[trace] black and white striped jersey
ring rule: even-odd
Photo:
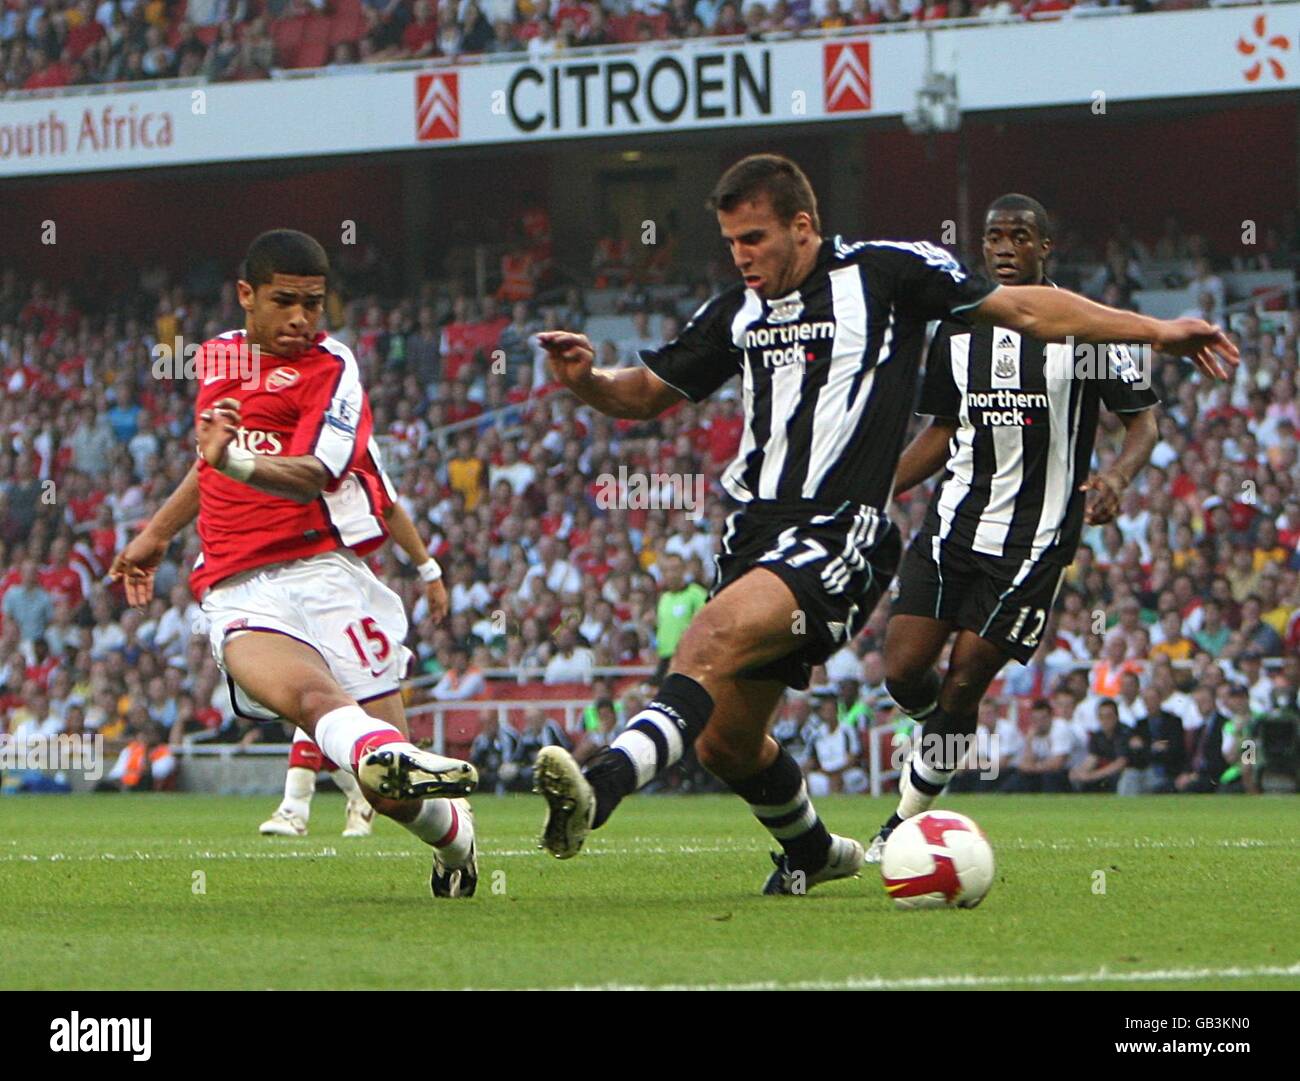
[[[695,313],[678,338],[659,349],[640,352],[641,360],[653,373],[693,401],[701,401],[739,373],[745,422],[740,449],[720,481],[738,502],[809,503],[834,507],[849,503],[884,509],[890,498],[915,388],[927,323],[979,305],[997,286],[984,276],[967,271],[951,254],[931,244],[885,241],[847,243],[838,237],[823,241],[814,270],[796,290],[780,298],[766,299],[739,283],[709,300]]]
[[[929,506],[923,530],[939,553],[950,547],[1030,565],[1040,562],[1071,564],[1081,535],[1086,497],[1078,488],[1088,476],[1101,403],[1114,412],[1138,412],[1159,404],[1126,346],[1082,347],[1077,354],[1068,343],[1048,344],[999,326],[970,327],[952,321],[942,324],[930,346],[918,413],[958,421],[945,472]]]

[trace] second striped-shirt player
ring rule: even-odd
[[[894,492],[902,494],[945,467],[924,519],[902,562],[885,645],[886,686],[897,703],[925,726],[911,759],[900,775],[900,804],[869,847],[868,862],[878,862],[885,842],[898,823],[930,807],[974,743],[979,702],[1008,658],[1027,664],[1042,640],[1065,570],[1073,560],[1084,525],[1111,522],[1127,485],[1148,460],[1158,437],[1150,379],[1123,345],[1075,348],[1067,342],[1048,343],[1006,327],[945,321],[931,344],[918,412],[934,420],[907,448],[899,463]],[[992,202],[986,214],[982,249],[988,275],[1005,285],[1053,286],[1043,271],[1052,246],[1048,216],[1039,201],[1011,193]],[[1089,475],[1100,405],[1120,416],[1126,435],[1118,460],[1102,474]],[[954,631],[957,636],[943,683],[933,668]]]

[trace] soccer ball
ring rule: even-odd
[[[881,863],[882,884],[898,908],[906,909],[954,907],[973,908],[983,900],[993,882],[994,860],[992,849],[982,831],[969,817],[950,811],[931,810],[906,820],[893,831],[884,847]]]

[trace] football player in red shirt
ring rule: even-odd
[[[468,896],[476,884],[472,824],[453,798],[473,790],[478,775],[470,764],[419,749],[409,742],[398,684],[409,652],[403,644],[408,624],[400,599],[374,576],[355,551],[386,536],[382,474],[372,436],[370,408],[355,359],[345,345],[317,329],[325,307],[328,258],[314,238],[292,230],[272,230],[252,242],[237,287],[246,327],[211,340],[201,348],[196,422],[199,463],[115,562],[114,577],[124,579],[129,601],[139,603],[151,594],[152,576],[172,536],[197,516],[202,550],[189,582],[209,621],[213,653],[227,678],[236,710],[255,716],[285,718],[308,734],[326,756],[356,777],[370,803],[436,849],[432,887],[435,895]],[[432,563],[421,574],[437,576]]]

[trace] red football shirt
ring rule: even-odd
[[[384,474],[373,438],[371,412],[355,358],[344,344],[322,333],[307,352],[291,360],[265,355],[256,366],[238,352],[244,348],[244,331],[232,331],[204,343],[197,369],[203,376],[196,404],[196,416],[222,398],[231,397],[240,402],[241,424],[236,443],[258,454],[288,457],[315,455],[333,478],[315,502],[305,505],[263,492],[227,477],[201,461],[199,468],[200,507],[198,527],[203,550],[191,575],[190,586],[197,599],[226,577],[265,565],[304,558],[346,546],[362,554],[381,544],[387,532],[382,510],[395,496]]]

